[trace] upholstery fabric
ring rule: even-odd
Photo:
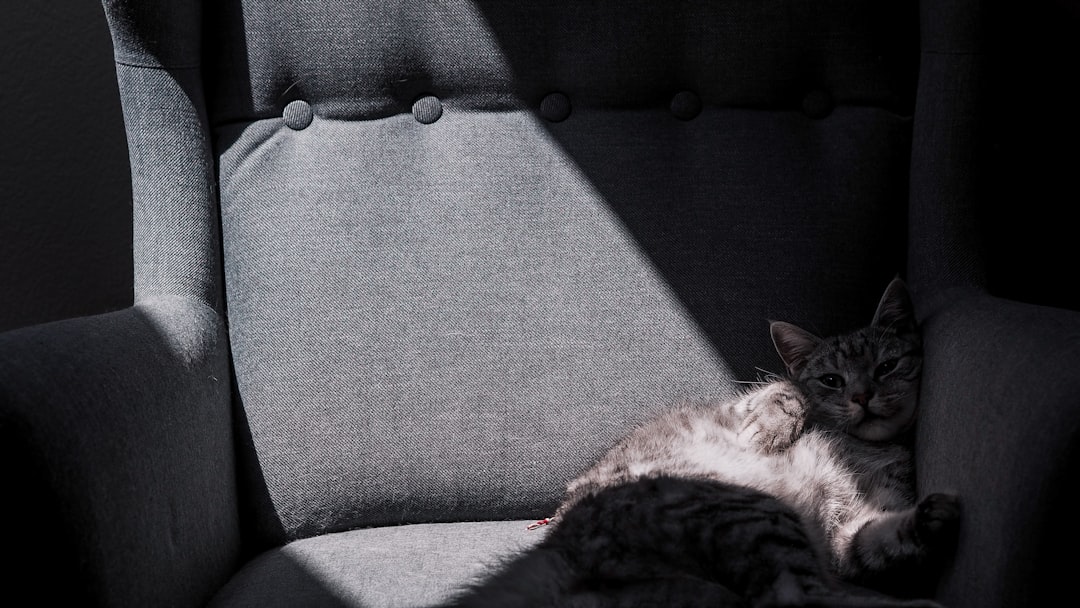
[[[493,521],[391,526],[327,534],[293,542],[279,549],[267,551],[248,563],[210,603],[210,608],[290,608],[304,606],[383,606],[401,608],[435,606],[483,574],[486,569],[541,540],[546,530],[527,531],[527,521]]]
[[[165,70],[159,68],[117,64],[118,83],[129,93],[122,98],[125,121],[130,134],[128,145],[132,162],[135,291],[139,299],[174,294],[192,297],[221,311],[220,248],[213,162],[210,157],[208,134],[201,96],[200,71],[190,68]]]
[[[133,199],[134,292],[136,300],[174,295],[194,298],[223,313],[221,298],[219,223],[217,212],[215,168],[211,156],[201,68],[202,35],[201,2],[148,3],[125,0],[105,0],[104,4],[114,39],[114,51],[131,163]]]
[[[1080,428],[1080,324],[1080,313],[1025,304],[989,297],[971,289],[951,291],[943,308],[924,322],[925,362],[916,452],[922,455],[917,472],[920,491],[951,491],[962,497],[964,516],[959,553],[941,585],[939,599],[947,606],[980,605],[989,601],[1001,606],[1047,606],[1057,604],[1070,583],[1070,559],[1062,559],[1056,548],[1074,547],[1080,540],[1076,527],[1065,524],[1073,516],[1077,462],[1076,442]]]
[[[5,537],[14,554],[5,567],[5,581],[35,602],[48,605],[163,606],[197,605],[208,601],[211,592],[223,584],[239,556],[240,546],[225,332],[218,316],[208,307],[175,297],[148,300],[124,311],[19,330],[0,335],[0,463],[8,490],[0,510],[8,529]]]
[[[991,244],[985,241],[985,227],[979,225],[990,205],[999,203],[981,178],[987,172],[986,151],[990,138],[986,131],[983,39],[984,7],[976,0],[958,0],[954,2],[920,2],[920,48],[919,80],[911,166],[910,217],[908,280],[918,294],[916,305],[924,316],[940,303],[935,296],[953,287],[985,287],[987,279],[986,253]]]
[[[656,3],[645,0],[580,2],[570,0],[508,2],[493,0],[438,2],[327,2],[232,0],[207,6],[213,61],[205,67],[216,72],[212,115],[225,122],[280,116],[282,106],[294,99],[316,101],[320,117],[354,120],[384,118],[404,111],[424,92],[454,99],[469,110],[490,111],[512,109],[558,90],[594,108],[619,109],[666,106],[674,92],[691,87],[710,105],[798,110],[807,92],[824,88],[838,104],[877,105],[905,114],[911,111],[918,60],[918,4],[892,1],[870,5],[849,0],[830,0],[813,5],[784,1],[676,2]]]

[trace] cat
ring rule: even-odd
[[[454,607],[523,606],[938,606],[932,601],[911,598],[910,589],[954,541],[960,513],[959,499],[948,494],[932,494],[915,504],[911,445],[922,361],[920,336],[907,286],[898,277],[888,284],[870,324],[850,333],[823,339],[790,323],[773,321],[768,328],[787,373],[726,401],[682,404],[671,408],[633,430],[566,488],[565,497],[552,517],[541,521],[551,527],[538,545],[454,599]]]

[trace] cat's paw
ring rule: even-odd
[[[915,516],[915,531],[923,545],[938,545],[953,540],[958,530],[961,511],[959,498],[950,494],[936,493],[927,496],[917,505]]]
[[[739,440],[763,453],[772,453],[782,451],[791,446],[802,433],[806,416],[806,405],[804,396],[792,385],[785,382],[777,382],[767,386],[754,395],[748,403],[747,412],[738,434]]]

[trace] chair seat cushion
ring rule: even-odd
[[[392,526],[335,533],[299,540],[262,553],[244,566],[210,603],[211,608],[259,607],[263,608],[286,607],[415,607],[435,605],[478,577],[502,558],[529,547],[543,538],[544,530],[527,531],[528,521],[493,521]]]

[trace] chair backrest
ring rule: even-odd
[[[432,2],[254,0],[133,5],[106,0],[116,39],[122,97],[132,135],[140,290],[190,293],[226,310],[234,365],[243,475],[261,542],[269,543],[357,526],[456,519],[535,517],[555,504],[564,482],[642,417],[682,397],[728,394],[765,371],[781,370],[767,335],[767,319],[787,319],[825,333],[865,324],[886,281],[907,269],[909,179],[919,48],[918,8],[911,2],[672,1]]]

